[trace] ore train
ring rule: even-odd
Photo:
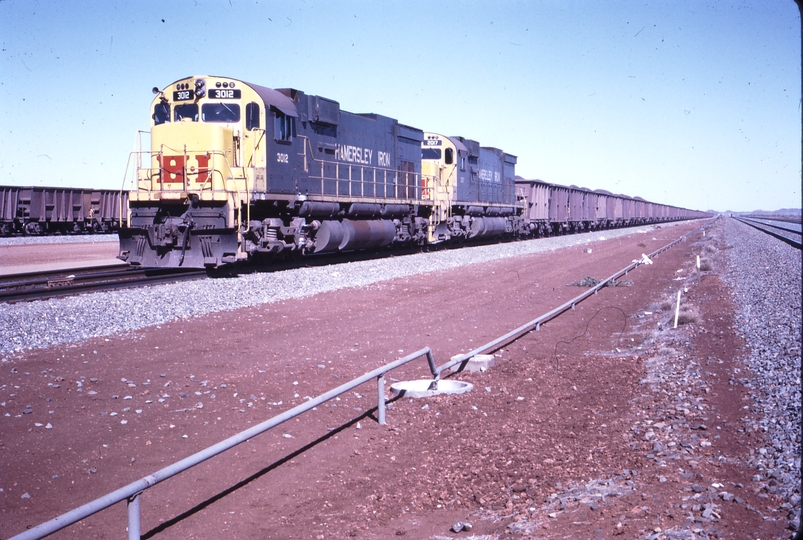
[[[605,192],[520,179],[515,176],[516,157],[497,148],[483,147],[475,140],[426,132],[380,114],[356,114],[341,110],[339,102],[293,89],[272,89],[226,77],[197,76],[180,79],[164,88],[154,88],[150,148],[137,150],[131,163],[136,187],[129,192],[129,212],[120,230],[120,259],[142,267],[212,267],[291,254],[303,255],[476,240],[522,238],[555,233],[701,217],[705,214]]]
[[[127,207],[127,193],[116,190],[100,190],[72,188],[0,186],[0,236],[87,233],[109,233],[117,231],[123,209]]]

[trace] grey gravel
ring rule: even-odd
[[[752,394],[751,415],[745,414],[740,430],[758,431],[764,435],[764,444],[752,450],[748,465],[757,470],[750,488],[759,491],[759,497],[775,494],[785,501],[779,507],[792,530],[797,528],[800,511],[801,333],[801,252],[754,229],[729,218],[708,229],[716,238],[705,238],[691,248],[700,248],[715,260],[718,273],[729,287],[736,306],[734,329],[746,342],[750,357],[743,359],[748,369],[735,368],[729,384],[740,384]],[[678,463],[685,471],[693,470],[700,459],[698,447],[717,445],[719,426],[693,420],[696,415],[711,417],[708,406],[699,394],[708,390],[702,377],[704,359],[694,360],[683,353],[686,347],[685,338],[665,327],[657,333],[661,354],[646,360],[647,376],[642,382],[651,392],[666,396],[664,404],[631,429],[635,437],[643,439],[642,433],[652,433],[652,451],[645,456],[666,468]],[[698,502],[709,501],[709,506],[682,504],[682,509],[696,512],[704,519],[716,518],[719,513],[714,503],[717,497],[738,504],[745,504],[744,499],[726,491],[717,492],[715,488],[692,484],[689,488]],[[740,484],[732,484],[722,477],[716,487],[745,488]],[[681,477],[691,479],[694,473],[686,472]]]
[[[189,319],[207,314],[315,295],[324,292],[353,287],[367,287],[382,281],[540,252],[547,252],[571,246],[583,245],[632,234],[650,234],[657,227],[646,227],[611,230],[518,242],[392,257],[383,259],[309,268],[169,284],[117,291],[94,293],[65,298],[14,304],[0,304],[0,361],[7,361],[13,355],[22,351],[124,333],[177,320]],[[67,241],[74,237],[55,237]],[[670,227],[674,224],[665,224],[660,227]]]
[[[783,498],[777,509],[792,531],[798,527],[800,508],[800,387],[801,253],[753,229],[730,220],[723,220],[708,226],[709,236],[689,246],[693,251],[701,250],[715,261],[714,267],[730,287],[731,296],[738,306],[734,328],[742,334],[751,352],[746,361],[750,370],[734,367],[730,384],[738,384],[752,391],[751,416],[745,411],[744,424],[737,429],[763,432],[764,442],[752,452],[749,465],[758,470],[748,488],[765,500],[774,494]],[[717,536],[718,522],[729,517],[722,503],[745,505],[745,499],[725,489],[742,493],[746,486],[721,478],[701,477],[696,470],[703,459],[715,464],[731,457],[699,451],[705,447],[718,447],[721,430],[705,397],[710,388],[703,376],[704,366],[717,358],[696,358],[689,348],[689,334],[661,323],[645,340],[645,377],[640,381],[643,393],[633,401],[636,419],[629,431],[627,444],[634,449],[641,449],[647,458],[670,473],[678,472],[684,502],[676,505],[686,522],[645,537],[654,540],[661,538],[703,539]],[[547,506],[536,507],[529,517],[511,525],[511,530],[524,532],[537,530],[542,520],[538,516],[556,517],[562,508],[555,501],[566,499],[571,493],[558,491],[547,500]],[[634,480],[627,479],[627,470],[608,480],[633,487],[636,471],[629,471]],[[700,277],[690,271],[684,284],[692,288]],[[669,480],[661,474],[657,482],[665,483]]]
[[[725,223],[729,269],[723,276],[732,287],[738,307],[736,319],[739,332],[752,351],[747,363],[751,373],[741,381],[749,389],[753,399],[752,410],[755,420],[745,416],[746,429],[756,429],[764,434],[765,447],[753,449],[750,463],[759,473],[754,476],[764,490],[781,496],[790,506],[787,517],[795,528],[800,514],[801,418],[801,277],[801,252],[754,229],[729,219]]]

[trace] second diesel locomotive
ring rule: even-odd
[[[150,149],[136,152],[136,187],[129,194],[129,213],[120,233],[120,258],[134,265],[149,267],[212,267],[287,253],[307,254],[382,248],[391,245],[421,245],[466,239],[522,236],[562,230],[556,225],[558,214],[540,220],[539,196],[542,182],[515,180],[516,157],[469,139],[426,132],[378,114],[355,114],[341,110],[338,102],[292,89],[272,89],[225,77],[201,76],[181,79],[162,89],[154,88]],[[583,208],[568,206],[580,194],[588,206],[607,199],[634,201],[629,197],[606,195],[571,187],[575,198],[566,200],[565,217],[578,217]],[[602,226],[596,207],[594,220],[572,221],[574,229]],[[666,219],[655,210],[663,205],[652,205],[644,221]],[[679,211],[671,220],[698,216],[686,211]],[[546,211],[552,213],[552,196],[547,192]],[[609,224],[626,224],[623,217]]]

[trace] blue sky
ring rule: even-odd
[[[801,44],[799,11],[793,0],[753,1],[437,1],[315,1],[192,0],[150,1],[0,0],[0,184],[120,188],[137,130],[149,130],[151,89],[191,75],[223,75],[270,87],[292,87],[339,101],[344,111],[380,113],[424,130],[468,137],[517,155],[519,176],[639,196],[652,201],[698,209],[751,210],[801,206]]]

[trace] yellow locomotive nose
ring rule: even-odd
[[[190,193],[195,194],[202,200],[214,200],[225,194],[227,180],[232,177],[233,151],[233,130],[225,126],[194,122],[175,122],[154,126],[152,133],[152,162],[149,178],[141,180],[140,188],[159,194],[158,199],[169,199],[184,198]]]

